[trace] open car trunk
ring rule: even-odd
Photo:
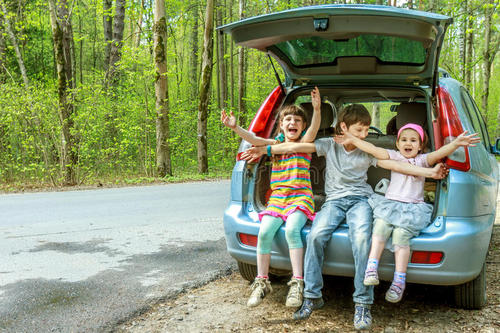
[[[397,150],[395,145],[397,130],[409,122],[421,124],[430,139],[426,151],[433,151],[433,117],[434,111],[423,90],[419,88],[365,88],[335,87],[319,87],[322,98],[322,119],[317,138],[328,137],[332,136],[337,112],[344,104],[357,103],[365,104],[370,112],[374,104],[378,105],[381,110],[381,128],[371,127],[370,131],[366,140],[380,147]],[[264,156],[257,166],[254,204],[258,211],[264,210],[270,194],[271,162],[269,157]],[[326,163],[324,157],[318,157],[315,152],[312,158],[310,170],[312,187],[315,201],[315,210],[319,211],[326,198],[324,189],[325,181],[325,169]],[[390,171],[379,167],[370,167],[367,174],[367,181],[376,193],[384,195],[384,189],[390,179]],[[297,104],[303,106],[310,120],[312,113],[312,106],[307,101],[311,88],[304,87],[289,93],[283,104]],[[438,194],[436,190],[437,181],[433,179],[426,179],[425,188],[425,201],[433,204]]]

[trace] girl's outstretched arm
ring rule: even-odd
[[[268,148],[271,154],[288,154],[301,152],[304,153],[311,153],[316,151],[316,147],[314,143],[299,143],[289,142],[287,143],[277,144],[269,146],[264,146],[252,147],[246,150],[241,156],[241,158],[248,161],[252,161],[259,158],[263,155],[268,153]]]
[[[433,165],[440,160],[448,156],[454,152],[454,151],[460,147],[475,146],[475,144],[480,142],[480,138],[477,136],[477,132],[469,135],[465,135],[469,132],[465,131],[449,143],[443,146],[437,150],[432,152],[427,155],[427,161],[429,165]]]
[[[232,111],[231,111],[229,115],[223,109],[221,112],[221,122],[227,127],[231,129],[244,140],[248,142],[253,145],[258,146],[273,144],[276,141],[273,139],[267,139],[256,136],[255,134],[246,130],[242,128],[236,124],[236,119]]]
[[[311,123],[304,136],[299,142],[313,142],[315,139],[320,126],[321,120],[321,98],[319,90],[316,86],[311,92],[311,98],[313,109],[313,114],[312,118]]]
[[[336,135],[334,139],[337,143],[346,145],[347,144],[353,144],[359,149],[373,156],[379,160],[386,160],[390,158],[389,154],[386,149],[376,146],[371,143],[364,140],[360,139],[349,133],[345,124],[341,122],[341,128],[344,134],[340,135]]]
[[[427,168],[413,165],[409,163],[392,160],[377,160],[377,166],[404,174],[415,176],[422,176],[428,178],[438,179],[442,179],[446,177],[448,173],[448,169],[441,163],[436,164],[433,168]]]

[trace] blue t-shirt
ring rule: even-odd
[[[330,137],[328,138],[322,138],[315,141],[316,152],[318,156],[325,156],[326,160],[325,185],[326,201],[335,199],[351,195],[368,196],[372,195],[373,191],[370,185],[366,182],[367,178],[367,171],[370,166],[376,166],[377,159],[357,148],[349,152],[346,151],[343,145],[337,143]]]

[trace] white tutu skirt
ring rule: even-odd
[[[374,219],[381,219],[394,226],[404,228],[410,232],[417,237],[421,230],[425,228],[431,221],[433,206],[427,203],[407,203],[388,199],[378,194],[374,194],[368,199],[368,203],[372,206]]]

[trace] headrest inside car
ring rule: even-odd
[[[425,129],[426,128],[427,120],[426,103],[402,103],[396,107],[396,113],[397,111],[396,119],[396,126],[397,130],[398,130],[405,125],[409,123],[413,123],[417,124],[421,126]]]
[[[331,127],[333,122],[334,122],[334,115],[332,106],[328,103],[321,102],[321,118],[320,129],[325,129]],[[313,112],[313,108],[312,103],[302,103],[301,102],[300,107],[305,111],[307,120],[308,127],[311,123]]]

